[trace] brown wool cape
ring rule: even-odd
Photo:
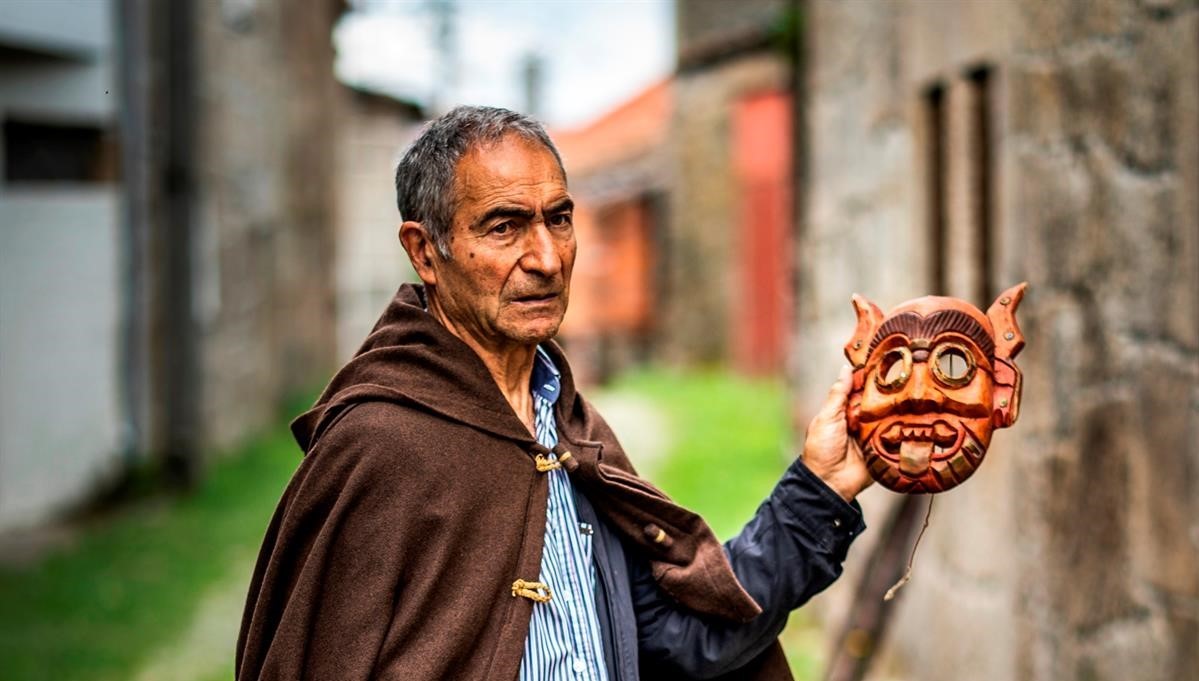
[[[262,679],[513,679],[517,676],[534,601],[512,594],[515,580],[538,581],[548,494],[547,474],[538,472],[534,457],[546,454],[509,406],[478,356],[424,311],[422,288],[405,284],[354,358],[335,376],[314,407],[291,425],[305,456],[286,489],[269,526],[252,579],[238,641],[236,678],[247,681]],[[573,482],[632,549],[648,557],[658,586],[684,607],[713,618],[742,623],[755,617],[761,609],[739,584],[716,537],[699,516],[672,503],[664,494],[638,477],[607,424],[574,389],[565,357],[553,342],[545,346],[564,375],[556,415],[561,437],[558,453]],[[778,643],[730,678],[791,679]],[[660,527],[671,541],[653,541]]]

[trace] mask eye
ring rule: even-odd
[[[930,362],[935,378],[941,383],[949,387],[960,387],[969,383],[974,376],[976,368],[973,356],[966,347],[958,343],[942,343],[935,350]]]
[[[906,383],[911,374],[912,368],[912,358],[910,350],[906,347],[902,346],[887,351],[879,365],[875,380],[878,387],[884,391],[895,391]]]

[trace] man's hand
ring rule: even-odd
[[[849,437],[847,430],[846,411],[847,400],[851,385],[851,368],[843,366],[837,380],[832,386],[824,403],[807,427],[802,457],[806,466],[844,499],[850,501],[873,482],[857,443]]]

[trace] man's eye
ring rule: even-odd
[[[498,235],[505,235],[509,233],[513,230],[513,225],[509,220],[496,225],[491,228],[490,233]]]
[[[572,223],[572,215],[569,213],[561,213],[551,217],[550,222],[553,226],[562,227],[570,226]]]

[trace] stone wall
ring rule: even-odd
[[[201,336],[201,420],[205,441],[222,447],[273,422],[284,397],[319,385],[327,376],[335,357],[334,233],[337,159],[335,142],[337,108],[344,93],[334,80],[331,31],[339,3],[321,1],[301,13],[280,0],[247,4],[196,2],[198,111],[195,296]]]
[[[806,151],[798,339],[794,354],[796,395],[801,411],[811,411],[830,381],[853,323],[849,294],[862,292],[885,308],[940,288],[985,307],[997,290],[1026,279],[1031,288],[1018,314],[1028,345],[1018,361],[1026,377],[1020,422],[997,434],[986,464],[967,484],[935,499],[931,525],[917,556],[913,581],[904,589],[876,679],[1183,680],[1199,666],[1199,345],[1199,2],[1040,0],[986,3],[909,2],[810,2],[805,17]],[[834,627],[871,539],[852,551],[848,574],[824,602]],[[895,497],[876,487],[862,498],[875,529]],[[943,143],[941,194],[935,193],[934,137]]]

